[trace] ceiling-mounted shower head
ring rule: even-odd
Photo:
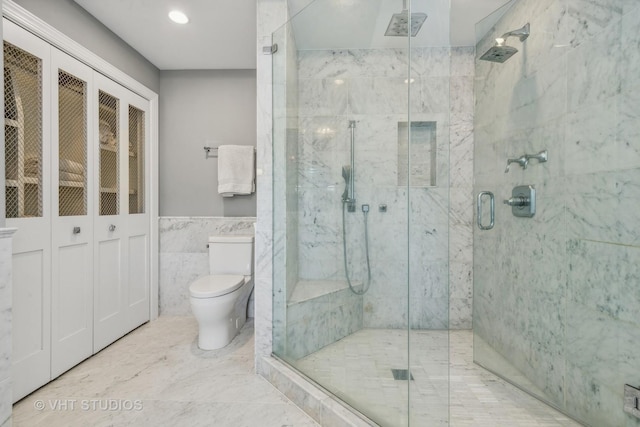
[[[480,60],[490,61],[492,62],[503,63],[516,53],[519,51],[515,48],[505,44],[508,37],[518,37],[521,42],[525,41],[528,37],[530,33],[530,24],[526,23],[522,28],[504,33],[501,38],[496,38],[496,44],[480,57]]]
[[[406,5],[406,0],[403,0],[403,10],[399,13],[393,14],[384,36],[408,36],[409,30],[408,20],[409,14]],[[424,13],[411,13],[411,37],[415,37],[421,28],[428,16]]]

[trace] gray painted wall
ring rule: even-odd
[[[124,72],[158,94],[159,92],[159,70],[136,51],[72,0],[15,0],[16,3],[35,15]]]
[[[217,178],[218,164],[215,158],[205,159],[204,145],[214,146],[223,144],[256,145],[256,70],[193,70],[187,71],[161,71],[160,76],[160,118],[159,165],[160,216],[256,216],[256,195],[222,198],[217,191]]]

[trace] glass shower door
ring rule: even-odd
[[[426,30],[422,39],[385,35],[389,22],[401,15],[400,4],[359,1],[344,3],[316,0],[273,34],[273,43],[279,45],[273,60],[273,183],[274,251],[273,349],[275,355],[376,423],[385,426],[448,424],[448,308],[449,104],[450,49],[439,47],[448,41],[448,6],[435,10],[430,2],[410,2],[411,12],[428,14],[433,19],[445,19],[446,35],[431,44],[435,30]],[[354,34],[354,29],[364,29],[366,34]]]

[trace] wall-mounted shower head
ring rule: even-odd
[[[516,48],[509,46],[504,45],[502,46],[495,45],[479,58],[481,60],[490,61],[492,62],[503,63],[516,53],[519,51]]]
[[[408,36],[409,30],[409,14],[406,5],[406,0],[403,0],[403,10],[399,13],[393,14],[384,36]],[[410,25],[411,27],[411,37],[415,37],[421,28],[427,18],[427,14],[423,13],[411,13]]]
[[[516,30],[510,31],[504,34],[503,34],[502,38],[505,42],[508,37],[518,37],[521,42],[523,42],[527,39],[530,34],[530,24],[528,23],[523,26],[523,27]],[[498,40],[497,38],[496,41]]]
[[[480,60],[503,63],[516,53],[519,52],[515,47],[505,45],[506,41],[509,37],[518,37],[521,42],[527,39],[530,33],[530,24],[528,23],[522,27],[522,28],[504,33],[501,38],[496,38],[496,44],[480,57]]]

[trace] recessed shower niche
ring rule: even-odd
[[[426,187],[431,187],[436,186],[436,170],[437,122],[433,121],[413,121],[409,132],[409,122],[398,122],[398,130],[397,139],[398,143],[397,166],[398,175],[397,186]],[[411,154],[410,158],[408,155],[409,151]],[[406,159],[410,159],[409,163]]]

